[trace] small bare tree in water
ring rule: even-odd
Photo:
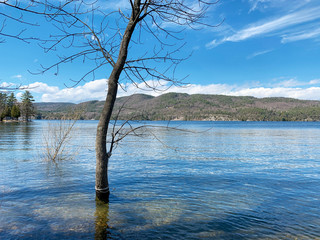
[[[43,155],[46,160],[52,162],[57,165],[58,161],[68,159],[71,157],[75,157],[75,152],[72,153],[68,152],[68,146],[73,136],[74,126],[79,118],[71,119],[73,120],[63,118],[55,122],[48,122],[47,126],[43,134],[43,138],[42,138],[44,146]]]
[[[79,60],[85,62],[88,67],[81,78],[74,83],[76,84],[89,77],[95,77],[95,73],[102,70],[109,74],[107,95],[97,128],[96,141],[96,196],[101,200],[108,201],[109,194],[108,173],[108,162],[113,150],[111,141],[111,147],[107,147],[107,136],[110,131],[109,126],[111,116],[119,87],[123,86],[120,78],[121,74],[126,82],[131,82],[138,87],[140,83],[144,83],[147,88],[154,90],[168,84],[180,85],[182,79],[176,78],[175,71],[177,65],[187,57],[181,57],[181,50],[185,45],[183,30],[188,29],[197,29],[202,26],[211,26],[204,22],[205,15],[211,5],[217,4],[208,0],[128,0],[118,1],[96,0],[92,1],[78,0],[35,0],[29,1],[21,0],[0,0],[2,23],[0,30],[0,40],[10,37],[27,42],[38,41],[46,52],[56,51],[60,54],[57,62],[49,66],[42,66],[41,73],[53,70],[58,74],[60,65]],[[26,29],[48,24],[51,33],[47,36],[26,36]],[[5,21],[11,21],[25,26],[15,34],[6,33]],[[153,43],[153,47],[147,49],[143,46],[146,42]],[[154,84],[149,84],[148,80],[153,80]]]

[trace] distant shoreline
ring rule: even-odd
[[[153,120],[157,121],[161,120],[170,121],[180,120],[187,121],[294,121],[309,122],[320,121],[320,101],[308,100],[301,100],[289,98],[276,97],[270,98],[261,98],[237,96],[213,95],[197,94],[191,95],[179,93],[168,93],[155,97],[144,94],[136,94],[131,96],[118,98],[115,104],[113,119],[140,120]],[[104,101],[99,101],[95,100],[77,104],[71,103],[35,103],[37,110],[37,119],[60,119],[64,117],[72,118],[75,112],[80,113],[80,119],[85,120],[98,120],[103,107]]]

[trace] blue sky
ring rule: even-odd
[[[185,30],[184,35],[187,45],[180,53],[182,57],[193,51],[193,55],[179,66],[177,72],[179,76],[189,75],[185,87],[173,87],[164,92],[183,92],[191,94],[199,93],[206,94],[220,94],[242,96],[269,97],[289,97],[303,99],[320,100],[320,0],[220,0],[220,2],[212,7],[208,13],[208,22],[214,25],[223,23],[215,28],[205,27],[197,31]],[[5,39],[6,43],[0,43],[1,58],[0,63],[0,86],[8,86],[14,84],[28,85],[37,101],[80,102],[90,100],[105,100],[107,76],[111,73],[109,68],[99,71],[94,78],[81,83],[74,87],[70,87],[73,83],[70,79],[76,80],[80,78],[80,70],[89,65],[81,63],[68,64],[62,67],[57,75],[52,71],[42,75],[33,75],[28,72],[36,72],[40,64],[47,65],[54,63],[57,57],[55,53],[46,54],[35,43],[27,44],[14,39]],[[159,95],[160,92],[143,91],[124,81],[123,85],[126,91],[120,90],[118,96],[129,95],[142,92],[152,95]],[[50,28],[43,27],[37,30],[31,29],[27,34],[39,34],[49,34]],[[126,6],[126,0],[109,3],[115,9]],[[8,22],[5,31],[14,32],[16,26]],[[153,43],[146,40],[144,47],[148,48]],[[0,11],[8,11],[0,6]],[[147,79],[151,84],[153,79]],[[18,96],[22,93],[17,92]]]

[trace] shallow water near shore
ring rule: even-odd
[[[95,155],[94,146],[97,121],[77,121],[74,133],[70,146],[69,153],[73,158],[60,161],[58,165],[45,161],[42,157],[43,144],[42,137],[48,126],[48,121],[36,121],[29,123],[0,123],[0,239],[197,239],[320,239],[320,123],[301,122],[170,122],[169,126],[189,130],[183,131],[152,127],[149,134],[142,137],[128,137],[114,152],[109,162],[110,204],[104,204],[95,200],[94,182],[95,178]],[[167,126],[169,122],[146,122],[155,126]]]

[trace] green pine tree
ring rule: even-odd
[[[11,93],[7,98],[7,105],[11,110],[12,108],[17,102],[17,100],[14,94],[15,93]]]
[[[22,116],[23,116],[25,121],[29,121],[31,118],[31,116],[35,114],[35,109],[33,105],[34,99],[32,95],[29,91],[25,91],[22,96],[21,99],[22,100],[21,104],[21,108]]]
[[[21,114],[19,106],[16,104],[11,108],[11,117],[15,119],[18,119],[19,118]]]
[[[4,93],[0,92],[0,120],[1,122],[4,117],[5,117],[4,115],[5,109],[7,102],[7,97],[6,93]]]
[[[6,105],[4,110],[2,114],[2,118],[9,117],[11,117],[11,109]]]

